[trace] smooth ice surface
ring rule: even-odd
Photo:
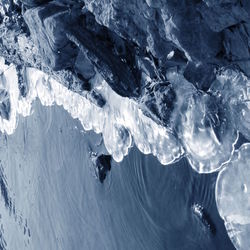
[[[8,195],[12,201],[12,207],[5,207],[2,184],[0,188],[0,227],[1,239],[5,241],[7,245],[4,249],[9,250],[69,250],[73,249],[80,250],[164,250],[168,249],[197,250],[234,249],[228,237],[222,221],[217,211],[214,196],[214,186],[216,175],[199,175],[192,170],[185,158],[168,168],[163,168],[159,161],[151,155],[143,155],[135,146],[120,164],[112,160],[112,167],[103,184],[94,178],[95,167],[92,163],[89,153],[90,148],[97,152],[104,150],[104,146],[100,146],[101,136],[91,131],[83,133],[81,124],[77,119],[73,119],[63,108],[57,106],[43,107],[38,99],[33,105],[34,113],[26,118],[20,117],[18,126],[14,134],[0,136],[0,154],[1,164],[0,173],[4,176]],[[198,211],[195,210],[193,204],[199,204]]]
[[[225,224],[228,234],[236,248],[239,250],[243,250],[250,249],[250,241],[249,237],[250,233],[250,143],[246,143],[241,146],[234,154],[233,158],[221,172],[219,173],[216,185],[216,197],[217,207],[221,217],[224,219]]]

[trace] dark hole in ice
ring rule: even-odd
[[[112,158],[111,155],[107,155],[101,154],[103,155],[99,155],[96,160],[96,172],[97,176],[102,184],[105,179],[107,174],[107,172],[111,170],[111,162]]]

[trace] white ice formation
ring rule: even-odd
[[[148,154],[151,153],[157,157],[162,164],[170,164],[180,157],[183,153],[183,149],[177,139],[165,128],[157,124],[143,114],[134,101],[128,98],[123,98],[116,94],[98,74],[92,80],[100,83],[98,90],[109,102],[102,108],[98,107],[86,98],[69,90],[59,83],[42,72],[32,68],[26,68],[26,78],[29,90],[26,97],[19,96],[18,81],[16,71],[14,65],[8,66],[4,64],[4,59],[0,60],[0,68],[3,73],[1,76],[1,83],[5,89],[9,92],[11,109],[9,121],[0,117],[0,131],[11,135],[14,132],[17,125],[18,115],[27,116],[32,113],[32,104],[38,97],[42,105],[49,106],[54,104],[63,106],[64,109],[68,111],[73,118],[79,120],[85,130],[93,130],[97,133],[102,133],[105,145],[108,151],[117,162],[122,161],[123,157],[128,154],[128,150],[132,145],[133,141],[142,153]]]
[[[234,149],[234,145],[237,139],[237,134],[232,124],[230,113],[226,105],[220,105],[216,98],[198,90],[181,75],[175,73],[167,74],[174,87],[177,94],[177,100],[175,108],[172,114],[172,118],[177,122],[171,121],[176,124],[176,126],[178,135],[185,149],[188,160],[192,167],[199,173],[208,173],[213,172],[219,169],[230,159]]]
[[[242,73],[228,69],[223,71],[217,75],[217,80],[213,84],[211,88],[211,92],[217,93],[217,96],[222,96],[224,103],[227,103],[230,108],[232,115],[234,121],[233,122],[237,130],[238,130],[250,141],[250,80]]]
[[[218,210],[220,215],[224,220],[225,226],[227,230],[229,236],[235,247],[239,250],[245,250],[250,249],[250,241],[249,237],[250,233],[250,143],[246,143],[241,146],[239,150],[235,151],[234,155],[232,159],[219,174],[217,179],[216,188],[216,201]]]
[[[33,68],[26,68],[25,77],[28,90],[26,97],[20,95],[17,73],[14,65],[5,65],[4,59],[0,57],[0,129],[2,133],[13,134],[17,126],[19,115],[28,116],[32,114],[33,102],[38,98],[43,106],[60,105],[75,119],[78,119],[85,130],[93,130],[97,133],[102,133],[106,149],[113,157],[115,161],[120,162],[128,153],[134,143],[142,153],[155,155],[163,165],[167,165],[174,162],[185,155],[194,169],[200,173],[209,173],[224,168],[219,174],[216,187],[216,201],[219,212],[224,221],[230,238],[237,249],[250,249],[250,243],[248,239],[250,232],[250,143],[244,145],[238,150],[234,152],[234,145],[237,140],[239,131],[248,139],[250,139],[250,80],[242,74],[232,70],[222,70],[217,76],[208,93],[198,90],[181,75],[175,72],[169,72],[167,76],[177,96],[173,109],[170,113],[169,126],[163,127],[144,114],[134,100],[117,95],[98,73],[91,80],[96,89],[104,98],[107,102],[102,108],[97,106],[84,96],[71,91],[44,73]]]
[[[237,81],[233,77],[234,71],[229,75],[226,71],[218,77],[211,89],[216,86],[215,96],[198,90],[181,75],[170,71],[167,76],[172,85],[177,97],[173,110],[170,115],[170,127],[165,127],[158,124],[150,118],[143,114],[138,105],[134,100],[117,95],[109,86],[98,73],[91,80],[99,93],[108,101],[102,108],[97,106],[85,97],[68,89],[41,71],[27,67],[25,75],[28,87],[28,93],[24,98],[19,94],[17,74],[14,65],[7,66],[1,58],[0,63],[1,76],[0,89],[4,89],[9,93],[1,99],[9,98],[10,108],[9,120],[5,116],[0,116],[0,131],[11,135],[15,130],[19,115],[26,116],[32,114],[32,103],[38,98],[44,106],[60,105],[69,112],[72,117],[79,120],[85,130],[93,130],[97,133],[102,133],[106,149],[113,157],[115,161],[120,162],[128,153],[129,149],[134,143],[142,153],[155,155],[163,165],[173,163],[185,154],[192,167],[199,173],[210,173],[218,170],[229,161],[232,156],[237,138],[237,130],[241,131],[247,138],[249,126],[249,91],[243,81],[249,82],[245,77],[236,75]],[[220,91],[230,80],[235,81],[235,89],[240,89],[239,93],[243,92],[240,105],[237,101],[238,95],[235,99],[229,95],[230,91]],[[236,110],[240,109],[240,122],[235,119]]]

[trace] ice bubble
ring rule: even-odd
[[[17,123],[18,115],[27,116],[32,113],[32,104],[37,97],[44,106],[61,105],[75,119],[79,120],[85,130],[93,130],[97,133],[102,133],[107,150],[118,163],[128,154],[133,142],[143,154],[152,154],[157,157],[162,164],[167,165],[176,161],[185,153],[192,167],[199,173],[207,173],[219,170],[230,158],[232,154],[237,134],[232,123],[231,115],[236,117],[229,106],[240,107],[244,114],[239,119],[244,125],[239,131],[250,129],[247,125],[249,108],[247,110],[249,91],[242,82],[246,78],[239,76],[221,75],[222,80],[218,77],[217,82],[215,97],[198,90],[180,74],[168,71],[167,76],[171,84],[171,90],[161,99],[160,92],[164,93],[165,85],[158,85],[162,88],[157,92],[156,101],[161,100],[161,107],[167,107],[169,112],[159,109],[162,113],[166,114],[166,126],[162,126],[144,114],[135,100],[128,98],[122,97],[115,93],[98,73],[91,80],[93,86],[97,86],[95,90],[108,102],[102,107],[97,106],[83,95],[71,91],[44,73],[34,68],[26,68],[25,73],[28,89],[25,98],[19,93],[17,73],[13,64],[9,69],[2,60],[0,64],[0,68],[3,72],[0,89],[4,89],[3,102],[7,98],[9,102],[10,112],[8,119],[3,114],[0,118],[0,130],[9,134],[14,133]],[[230,85],[224,81],[228,78],[237,83],[235,89],[237,89],[235,96],[229,91],[224,91],[224,97],[219,96],[217,92],[225,85],[230,90]],[[241,106],[238,101],[240,95]]]
[[[179,133],[186,150],[187,156],[192,167],[199,173],[206,173],[213,172],[221,168],[223,164],[229,160],[234,149],[234,144],[237,138],[237,134],[233,127],[229,113],[225,107],[223,109],[216,101],[216,99],[206,94],[196,94],[188,99],[186,109],[183,111],[179,127]]]
[[[216,171],[221,168],[223,164],[229,160],[234,149],[234,145],[237,139],[237,134],[232,123],[231,117],[228,106],[220,102],[220,99],[207,94],[203,91],[199,91],[181,75],[174,72],[168,74],[168,77],[174,85],[173,85],[177,94],[177,102],[171,119],[174,120],[173,124],[175,124],[178,136],[182,142],[188,159],[190,164],[198,173],[208,173]]]
[[[225,226],[227,230],[228,234],[234,245],[238,250],[243,250],[250,249],[250,241],[249,237],[250,233],[250,143],[246,143],[241,146],[239,150],[235,151],[234,155],[232,159],[219,174],[217,179],[216,188],[216,201],[218,210],[220,215],[224,220]]]

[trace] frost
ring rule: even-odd
[[[226,166],[219,174],[217,179],[216,188],[216,199],[217,207],[221,217],[224,219],[225,224],[228,234],[232,241],[235,247],[240,250],[250,249],[250,242],[249,238],[250,232],[250,194],[249,190],[250,186],[250,143],[246,143],[241,146],[240,149],[235,152],[232,160]]]

